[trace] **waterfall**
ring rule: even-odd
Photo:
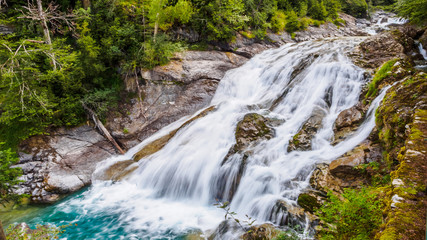
[[[358,101],[362,86],[365,82],[364,71],[353,64],[345,55],[364,38],[343,38],[304,42],[297,44],[287,44],[277,49],[268,50],[256,56],[239,68],[229,71],[221,81],[211,103],[216,109],[181,128],[160,151],[140,160],[135,171],[123,181],[117,182],[95,180],[90,189],[51,208],[42,217],[34,218],[33,222],[76,223],[65,235],[70,239],[179,239],[189,233],[199,231],[209,233],[219,225],[224,218],[224,212],[213,205],[219,188],[225,197],[232,187],[230,182],[240,174],[240,181],[230,203],[230,209],[238,213],[237,217],[244,219],[246,214],[255,219],[257,224],[268,222],[280,225],[287,213],[279,210],[276,203],[283,202],[291,206],[296,206],[297,197],[308,185],[310,174],[317,163],[330,162],[353,148],[366,139],[375,125],[374,112],[385,92],[374,100],[363,123],[355,134],[335,146],[331,145],[333,138],[333,125],[339,113],[355,105]],[[244,171],[239,171],[244,155],[237,153],[233,155],[224,164],[224,158],[235,143],[235,127],[247,113],[257,113],[267,118],[277,120],[278,124],[274,128],[275,136],[251,146],[250,155],[245,157]],[[322,113],[322,124],[313,139],[312,150],[287,152],[289,142],[311,116],[318,112]],[[188,116],[163,129],[122,156],[108,159],[100,164],[95,175],[102,174],[103,169],[116,162],[129,159],[140,149],[153,140],[180,126],[192,116]],[[309,229],[304,219],[299,223]],[[220,181],[222,176],[226,176],[227,182]]]
[[[423,47],[421,43],[418,43],[418,48],[421,55],[423,56],[424,60],[427,60],[427,53],[425,49]]]

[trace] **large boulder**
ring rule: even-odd
[[[313,112],[311,117],[304,123],[300,131],[295,135],[293,137],[289,142],[287,150],[289,152],[296,150],[301,151],[311,150],[312,146],[311,142],[314,136],[317,132],[322,126],[322,122],[324,117],[326,116],[326,111],[319,107],[316,107]]]
[[[361,177],[361,172],[356,167],[362,164],[366,164],[372,162],[380,162],[382,159],[382,154],[380,146],[377,144],[375,144],[368,140],[367,139],[355,148],[346,153],[339,158],[331,162],[329,166],[329,171],[332,175],[341,179],[345,181],[354,183],[358,181],[363,180]]]
[[[395,58],[405,58],[406,56],[404,52],[405,48],[395,37],[392,32],[385,32],[369,38],[360,44],[355,50],[352,55],[353,58],[356,64],[369,69],[375,69],[385,62]]]
[[[332,146],[342,141],[347,137],[353,133],[358,128],[360,124],[363,120],[367,109],[367,107],[359,103],[354,106],[341,112],[338,116],[334,124],[334,138],[332,144]]]
[[[239,185],[246,166],[247,160],[251,154],[251,147],[264,140],[270,139],[275,135],[272,125],[272,121],[256,113],[249,113],[251,114],[246,114],[242,120],[238,122],[235,132],[235,137],[236,143],[230,148],[228,153],[224,158],[221,165],[223,166],[228,163],[239,165],[237,175],[230,175],[228,171],[222,171],[217,181],[217,189],[216,198],[225,201],[231,201]]]
[[[253,144],[262,140],[271,139],[274,135],[274,131],[269,124],[269,120],[264,117],[260,115],[255,113],[251,113],[244,116],[244,117],[237,125],[235,135],[236,145],[232,148],[236,151],[240,151],[244,150]]]
[[[246,240],[264,240],[273,239],[281,232],[275,226],[271,224],[265,223],[265,224],[253,226],[241,237],[241,239]]]
[[[24,174],[21,178],[24,182],[20,184],[18,192],[29,194],[33,202],[53,202],[59,199],[62,194],[74,192],[91,183],[91,176],[96,167],[97,163],[117,153],[110,143],[90,126],[84,125],[79,127],[71,129],[59,129],[48,136],[38,136],[25,140],[20,146],[20,160],[16,166],[22,168]]]

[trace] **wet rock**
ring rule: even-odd
[[[275,226],[271,224],[266,223],[261,225],[253,226],[241,237],[241,239],[248,240],[264,240],[273,239],[281,232]]]
[[[369,38],[360,44],[354,51],[351,56],[354,60],[356,64],[365,68],[371,69],[375,69],[385,62],[395,58],[405,58],[405,48],[396,36],[391,32],[384,32]]]
[[[299,195],[298,198],[297,202],[299,206],[300,206],[306,211],[313,213],[322,205],[325,200],[327,196],[323,192],[315,190],[310,189]]]
[[[420,38],[419,37],[419,41],[422,45],[423,47],[427,52],[427,31],[424,31],[424,32]]]
[[[341,112],[338,116],[335,122],[335,127],[338,131],[339,130],[345,127],[349,127],[360,123],[363,119],[363,115],[358,106],[354,106]]]
[[[316,224],[316,217],[315,217],[309,213],[305,212],[304,209],[296,205],[289,203],[285,201],[280,200],[276,202],[276,203],[271,212],[269,217],[270,221],[277,225],[290,227],[296,230],[301,230],[305,228],[306,217],[310,218],[310,224]]]
[[[348,182],[354,182],[360,180],[361,174],[359,170],[354,167],[358,166],[358,165],[376,161],[376,162],[380,162],[382,158],[381,147],[377,144],[372,144],[369,140],[365,140],[354,149],[346,153],[341,157],[331,162],[329,166],[329,170],[332,175],[341,179]]]
[[[264,140],[271,139],[274,135],[274,131],[272,128],[272,120],[266,118],[261,115],[255,113],[245,114],[243,119],[236,125],[235,137],[236,143],[232,146],[222,162],[222,167],[227,164],[232,165],[237,168],[237,174],[230,174],[230,166],[226,166],[217,180],[217,189],[216,198],[225,201],[231,201],[240,183],[240,180],[244,172],[246,166],[247,160],[252,153],[250,148],[253,146]],[[227,186],[231,186],[228,189]]]
[[[324,118],[326,114],[324,110],[319,107],[317,107],[313,112],[311,117],[304,123],[300,131],[295,135],[294,135],[287,148],[288,152],[296,150],[299,151],[303,151],[310,150],[312,147],[311,141],[312,139],[320,128],[321,128],[323,119]]]
[[[323,163],[321,164],[317,164],[315,169],[312,174],[310,178],[310,184],[311,188],[320,191],[324,194],[331,190],[331,191],[338,192],[338,193],[342,192],[343,184],[341,180],[336,178],[330,173],[328,164]]]
[[[103,171],[102,170],[102,174],[94,174],[97,176],[94,176],[96,180],[101,180],[105,181],[108,180],[117,181],[121,180],[126,176],[138,168],[138,166],[135,161],[131,160],[126,160],[122,161],[119,161],[113,164]]]
[[[334,138],[331,145],[335,145],[342,141],[356,131],[363,120],[366,112],[369,106],[359,103],[354,106],[341,112],[338,116],[334,124]]]
[[[235,135],[236,143],[234,147],[233,146],[234,151],[241,151],[246,149],[255,143],[261,140],[265,140],[270,139],[274,136],[274,131],[269,125],[268,119],[260,115],[255,113],[251,113],[244,116],[243,120],[240,121],[237,125]]]
[[[238,239],[240,235],[242,235],[246,229],[242,229],[242,227],[232,220],[224,220],[224,221],[220,223],[220,224],[208,238],[208,240],[213,240],[232,239]]]

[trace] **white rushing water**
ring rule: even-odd
[[[390,30],[390,26],[393,25],[401,25],[407,23],[408,21],[407,19],[400,17],[392,13],[390,13],[382,11],[377,11],[372,15],[371,22],[369,26],[365,26],[364,31],[371,35],[376,35],[376,34],[385,30]]]
[[[421,43],[418,43],[418,48],[421,55],[423,56],[424,60],[427,60],[427,52],[423,47]]]
[[[89,215],[106,217],[105,212],[111,214],[114,223],[96,227],[95,240],[108,236],[112,239],[167,239],[194,230],[208,231],[216,228],[224,218],[224,211],[213,206],[218,196],[231,200],[230,209],[238,213],[238,218],[244,219],[245,213],[256,219],[256,223],[270,222],[277,224],[292,221],[304,226],[304,220],[287,220],[287,212],[277,207],[279,200],[295,207],[298,195],[309,185],[308,179],[316,163],[329,162],[355,147],[367,137],[375,125],[374,112],[385,92],[372,103],[364,122],[356,133],[336,146],[332,146],[334,122],[340,112],[357,104],[362,86],[365,82],[363,70],[352,64],[345,54],[360,42],[361,37],[312,41],[296,44],[288,44],[278,49],[264,51],[239,68],[229,71],[221,81],[210,105],[217,107],[214,111],[184,127],[159,152],[138,161],[138,168],[125,180],[116,183],[95,181],[91,189],[78,198],[74,198],[59,205],[56,211],[74,211],[79,216]],[[238,122],[248,113],[257,113],[280,123],[274,128],[275,137],[252,146],[251,155],[243,161],[242,154],[234,154],[224,163],[224,158],[235,143],[235,129]],[[313,139],[313,151],[287,151],[289,142],[314,113],[323,117],[322,126]],[[108,159],[100,164],[95,175],[102,174],[103,169],[115,162],[129,159],[146,144],[178,127],[190,117],[186,117],[162,130],[122,156]],[[229,194],[240,172],[241,178],[233,197]],[[114,229],[122,228],[123,235],[107,235]],[[235,239],[231,231],[222,239]]]

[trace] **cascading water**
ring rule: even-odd
[[[193,231],[206,231],[215,229],[224,218],[224,212],[214,206],[218,190],[222,188],[224,198],[231,198],[230,207],[242,218],[246,213],[256,219],[256,223],[271,222],[279,225],[287,215],[287,211],[278,209],[277,202],[283,202],[290,206],[295,206],[297,197],[308,185],[309,176],[316,163],[331,161],[353,148],[367,137],[374,126],[374,112],[383,96],[384,92],[372,103],[364,122],[354,134],[335,146],[330,145],[333,138],[333,125],[339,113],[357,103],[362,86],[365,82],[364,71],[352,64],[345,54],[360,42],[363,38],[345,38],[306,42],[298,44],[288,44],[278,49],[270,50],[256,56],[243,66],[228,72],[222,80],[211,103],[215,110],[183,127],[176,134],[161,150],[139,161],[137,169],[123,181],[117,182],[95,180],[90,189],[43,211],[41,216],[33,218],[30,222],[59,224],[74,223],[79,224],[69,228],[64,236],[70,239],[179,239]],[[258,113],[268,118],[277,120],[274,137],[251,146],[250,155],[246,157],[243,171],[239,171],[243,158],[243,154],[235,153],[224,163],[224,158],[235,143],[235,129],[238,122],[248,113]],[[321,127],[312,140],[312,151],[287,151],[289,142],[311,116],[320,112],[323,119]],[[116,162],[129,159],[140,149],[151,141],[182,125],[189,118],[184,118],[172,124],[146,140],[123,156],[108,159],[101,163],[94,175],[102,175],[105,168]],[[232,198],[227,194],[233,186],[229,183],[237,178],[237,174],[241,174],[238,186]],[[234,239],[233,232],[228,232],[223,239]],[[304,219],[299,223],[309,228]]]
[[[423,56],[424,60],[427,60],[427,52],[423,47],[421,43],[418,43],[418,48],[421,55]]]

